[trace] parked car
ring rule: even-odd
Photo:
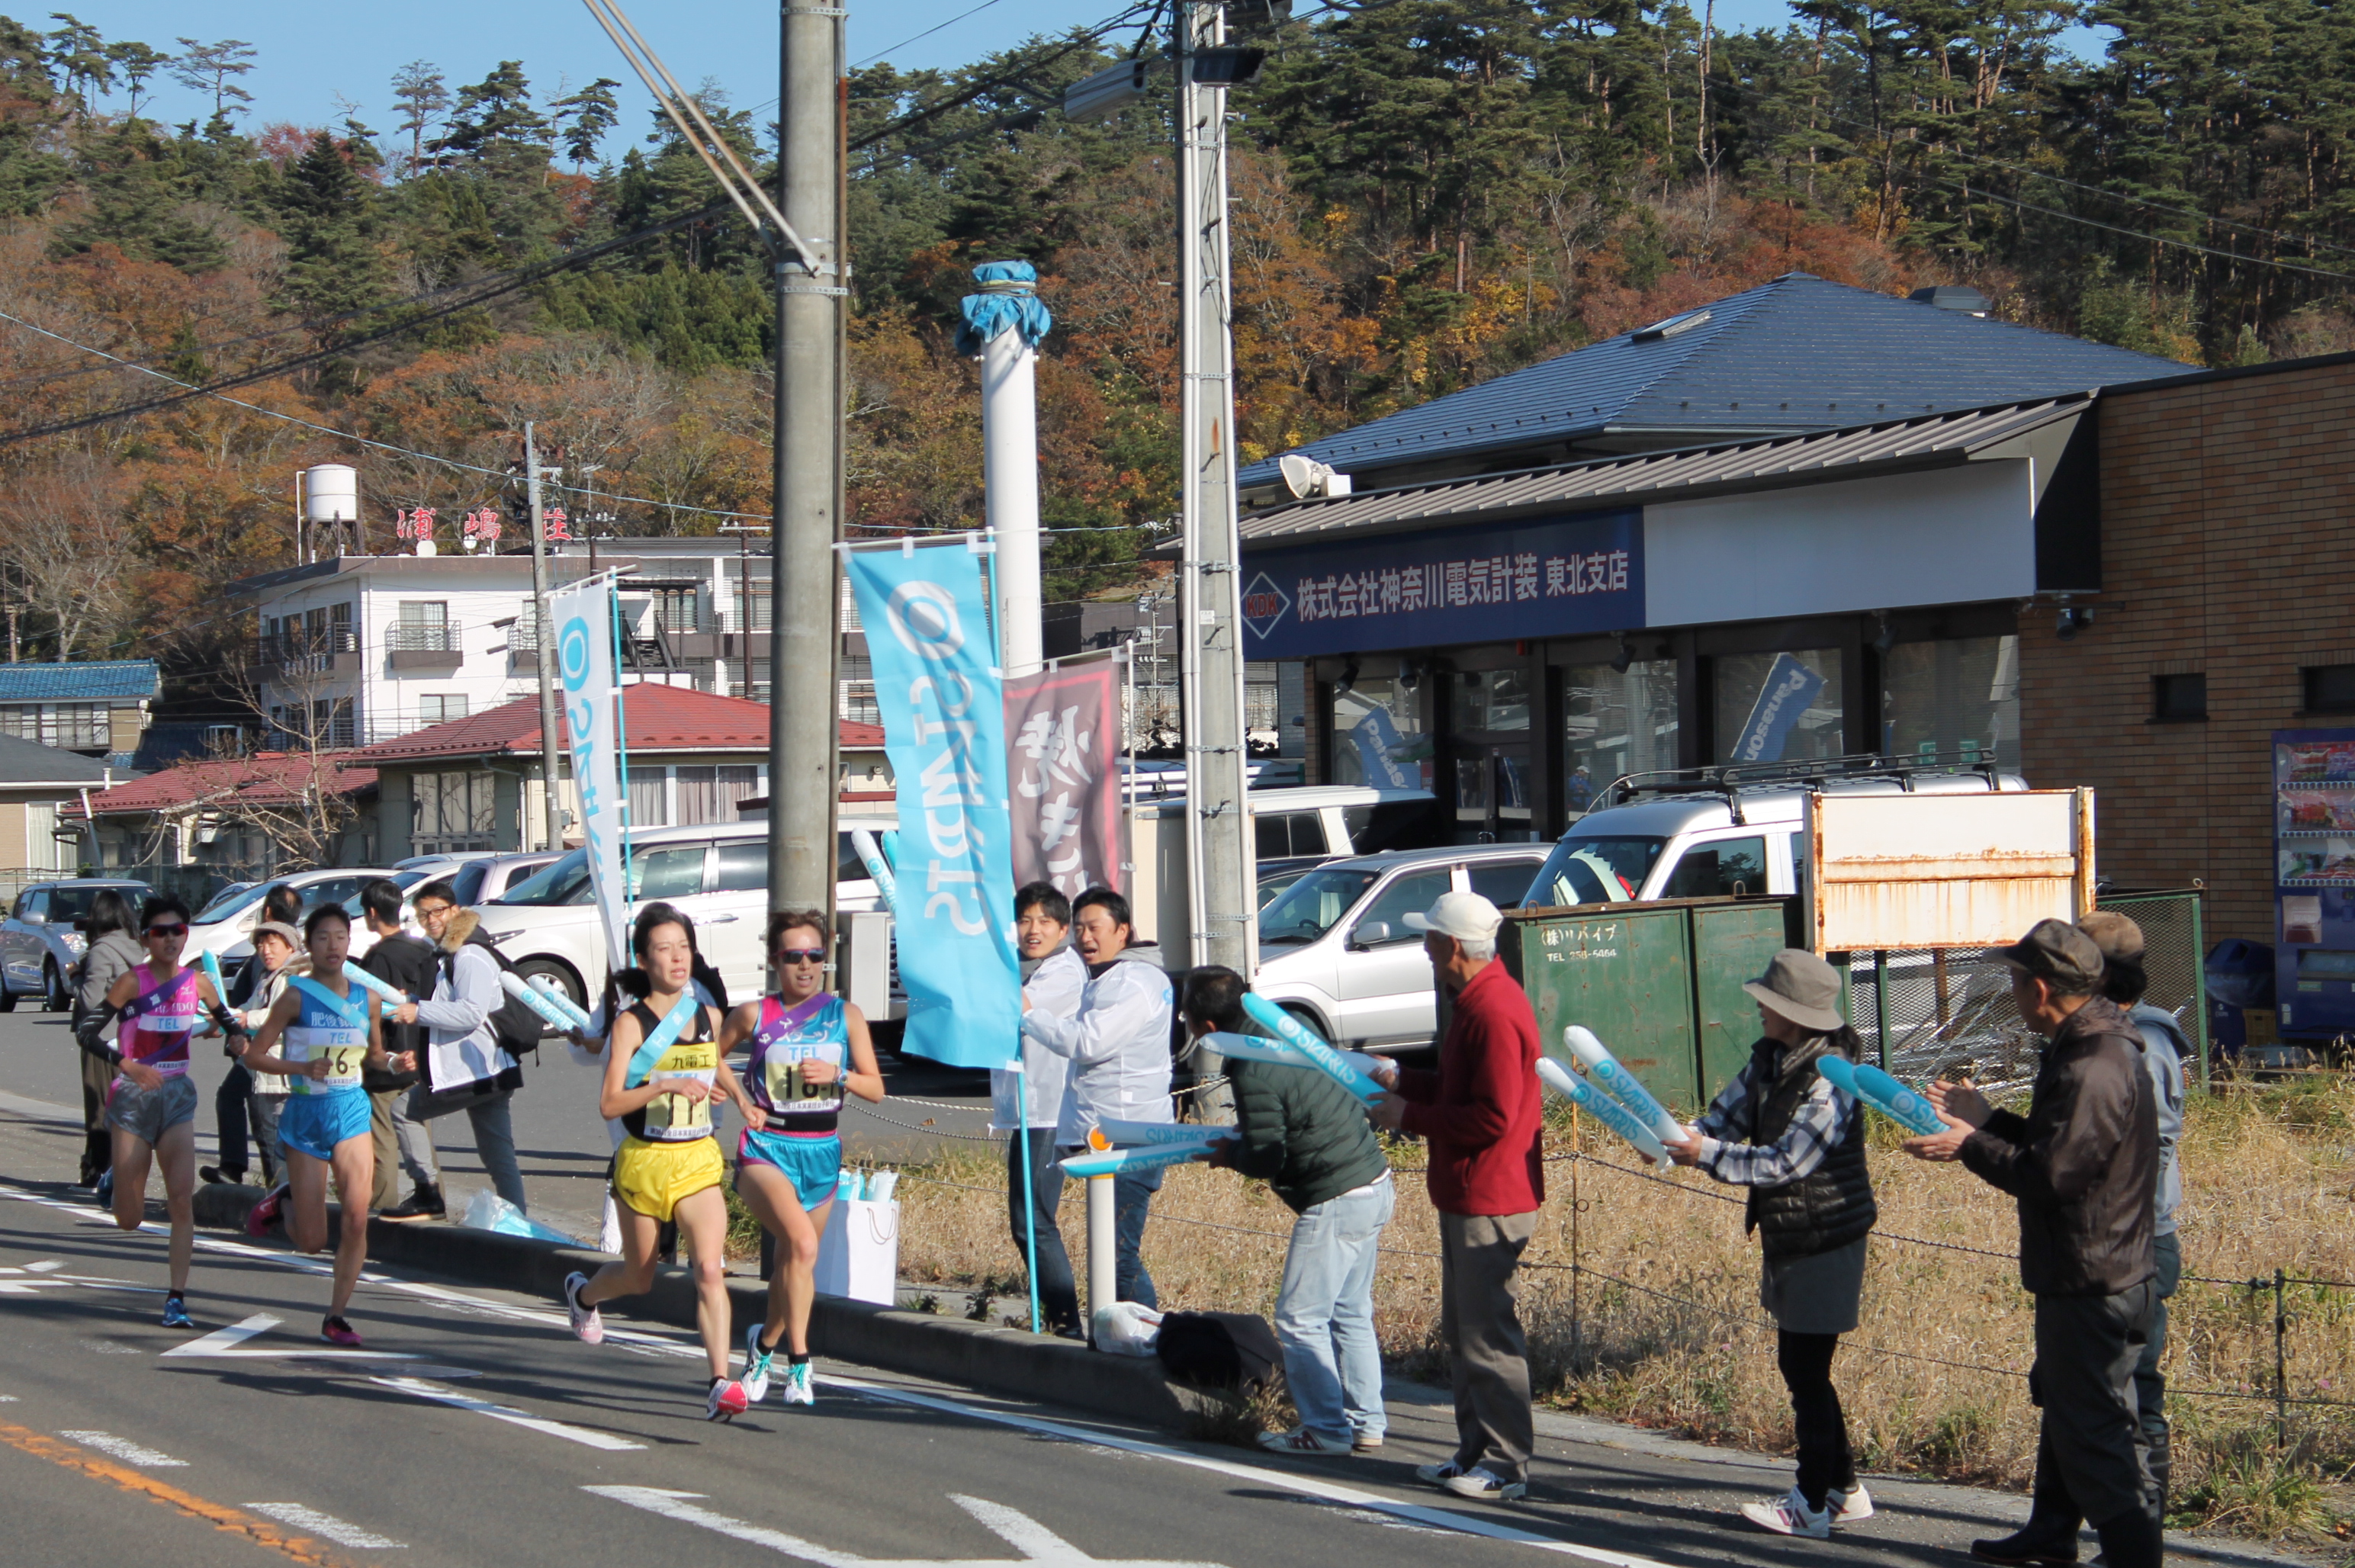
[[[1330,1041],[1351,1048],[1387,1052],[1417,1049],[1433,1044],[1437,1029],[1433,973],[1419,933],[1404,925],[1403,915],[1424,911],[1447,891],[1474,891],[1503,907],[1518,905],[1549,850],[1540,844],[1512,844],[1409,850],[1333,860],[1302,874],[1259,914],[1260,968],[1252,988],[1295,1014]]]
[[[695,920],[698,949],[719,974],[732,998],[758,995],[766,971],[762,938],[768,908],[768,838],[765,820],[642,829],[629,834],[631,902],[669,901]],[[575,848],[479,907],[484,931],[521,975],[548,975],[581,1006],[592,1006],[604,987],[607,971],[605,939],[596,914],[586,850]],[[877,890],[848,838],[853,826],[879,832],[893,827],[893,816],[843,817],[838,847],[837,904],[844,912],[869,911],[877,906]]]
[[[453,869],[474,862],[500,858],[499,851],[485,850],[468,852],[441,852],[407,857],[394,863],[393,869],[424,869],[440,875],[448,875]]]
[[[386,874],[404,891],[400,915],[403,925],[417,932],[412,902],[417,890],[433,880],[453,882],[460,907],[473,907],[524,881],[529,875],[559,858],[556,853],[471,856],[463,858],[415,857]],[[357,891],[342,905],[353,923],[350,955],[354,959],[367,955],[378,940],[361,920],[360,893]],[[223,955],[242,958],[251,951],[250,941]]]
[[[31,885],[18,895],[0,928],[0,1011],[13,1011],[18,995],[38,995],[46,1010],[63,1011],[72,1004],[71,975],[88,943],[79,923],[85,919],[98,892],[111,889],[123,893],[134,909],[154,891],[146,883],[125,880],[72,879]]]
[[[333,868],[294,872],[256,883],[232,895],[216,898],[195,916],[183,960],[193,965],[208,951],[225,959],[250,952],[250,935],[259,920],[261,900],[269,889],[283,883],[299,892],[306,908],[327,902],[342,904],[355,897],[362,882],[391,873],[379,868]]]

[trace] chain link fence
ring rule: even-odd
[[[1964,1075],[1996,1094],[2026,1088],[2034,1081],[2041,1041],[2019,1019],[2010,999],[2010,971],[1976,948],[1854,954],[1850,965],[1853,1018],[1865,1049],[1899,1078],[1918,1083],[1942,1075]],[[2138,923],[2146,938],[2147,1002],[2174,1014],[2197,1050],[2200,1082],[2206,1083],[2208,1055],[2200,890],[2117,892],[2101,898],[2100,907],[2126,914]]]

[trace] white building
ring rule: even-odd
[[[538,694],[538,650],[530,554],[342,556],[242,580],[229,592],[258,615],[250,671],[261,725],[286,743],[338,747],[371,744]],[[652,681],[766,701],[770,558],[723,537],[600,539],[593,548],[594,571],[623,569],[623,682]],[[841,718],[868,723],[876,720],[863,639],[854,633],[845,637]],[[593,569],[591,545],[569,540],[550,544],[552,587],[580,580]],[[857,627],[845,585],[845,627]]]

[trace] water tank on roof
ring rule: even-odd
[[[304,493],[306,522],[313,524],[347,524],[358,520],[357,470],[346,464],[320,464],[304,471]]]

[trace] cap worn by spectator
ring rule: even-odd
[[[2145,955],[2146,942],[2138,924],[2127,916],[2110,911],[2097,911],[2088,914],[2077,923],[2077,929],[2092,939],[2105,960],[2140,960]]]
[[[282,922],[271,921],[258,923],[252,933],[252,938],[258,938],[264,933],[276,935],[287,942],[296,952],[304,951],[304,944],[299,931],[293,925]]]
[[[2067,997],[2093,995],[2099,990],[2105,965],[2104,953],[2093,936],[2069,923],[2051,918],[2040,922],[2016,944],[1987,950],[1985,956],[2048,984],[2057,995]]]
[[[1745,983],[1743,989],[1754,999],[1775,1013],[1814,1031],[1829,1032],[1842,1028],[1848,1022],[1837,1009],[1840,990],[1839,973],[1825,960],[1805,950],[1785,949],[1777,953],[1759,979]]]
[[[1425,913],[1405,913],[1401,921],[1409,930],[1435,932],[1461,941],[1484,942],[1493,940],[1503,918],[1497,906],[1486,898],[1469,891],[1451,891],[1442,895]]]

